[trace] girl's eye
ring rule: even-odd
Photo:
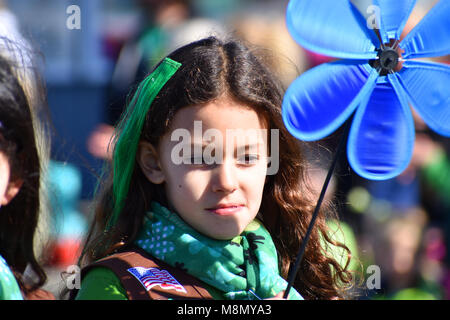
[[[257,155],[244,155],[238,159],[238,163],[244,165],[253,165],[257,163],[259,159],[259,156]]]
[[[201,166],[216,164],[217,160],[213,157],[203,156],[191,156],[193,157],[188,157],[183,160],[185,164]],[[239,165],[244,165],[248,166],[257,164],[260,158],[259,155],[253,155],[249,154],[251,155],[244,155],[240,157],[236,160]]]

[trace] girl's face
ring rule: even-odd
[[[3,205],[5,195],[8,185],[9,178],[10,172],[10,168],[8,160],[5,155],[1,152],[0,153],[0,205]]]
[[[14,181],[10,181],[10,165],[8,159],[4,153],[0,152],[0,207],[8,204],[17,194],[19,192],[23,182],[21,179],[17,179]]]
[[[178,111],[173,120],[170,132],[162,137],[157,151],[148,143],[141,143],[139,161],[148,179],[154,183],[163,183],[169,203],[185,222],[203,234],[216,239],[225,240],[239,235],[256,216],[260,207],[267,169],[268,148],[267,143],[267,133],[264,123],[253,109],[228,99],[221,99],[204,105],[187,107]]]

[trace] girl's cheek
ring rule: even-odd
[[[6,191],[7,184],[7,180],[3,178],[5,177],[3,176],[0,177],[0,205],[2,201],[1,200],[3,200],[4,195]]]
[[[242,179],[246,181],[255,185],[263,185],[265,181],[267,174],[267,165],[265,164],[258,164],[258,165],[251,168],[245,169],[247,170],[242,170],[240,174],[241,174]]]
[[[207,173],[194,170],[179,170],[182,168],[178,168],[170,173],[170,176],[168,180],[167,186],[169,190],[173,197],[178,198],[187,198],[194,199],[202,195],[207,185]]]
[[[0,203],[2,201],[8,185],[9,180],[10,170],[9,165],[5,157],[0,153]]]
[[[180,182],[181,188],[178,190],[183,190],[187,189],[190,191],[187,191],[195,196],[197,195],[199,196],[202,194],[209,184],[210,176],[207,172],[204,172],[195,170],[186,174],[182,182],[181,184]]]

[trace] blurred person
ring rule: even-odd
[[[242,39],[251,45],[254,49],[255,54],[260,54],[274,73],[280,78],[285,88],[289,86],[292,81],[307,69],[308,63],[305,52],[290,36],[287,29],[283,15],[274,17],[261,14],[252,14],[246,11],[243,13],[239,14],[233,19],[232,23],[236,36]]]
[[[33,100],[28,96],[17,75],[17,71],[28,66],[18,65],[16,60],[11,60],[0,54],[0,160],[1,164],[0,183],[0,299],[54,299],[53,295],[39,288],[43,286],[47,278],[42,266],[36,245],[41,212],[44,200],[41,191],[45,161],[41,160],[44,154],[40,148],[37,130],[43,127],[38,126],[37,105],[32,105]],[[14,44],[8,39],[1,39],[2,53]]]
[[[420,176],[424,185],[431,189],[440,196],[440,200],[444,203],[448,210],[450,210],[450,160],[448,148],[442,143],[434,139],[430,130],[425,123],[417,113],[418,112],[413,112],[413,116],[416,129],[416,134],[412,158],[409,166],[405,171],[406,174],[413,175],[416,171]]]
[[[14,50],[12,46],[2,52],[4,56],[14,61],[17,61],[21,59],[25,60],[20,62],[23,66],[28,66],[30,61],[26,54],[21,54],[22,52],[30,49],[28,43],[24,38],[20,32],[19,27],[20,27],[17,19],[13,12],[9,8],[4,0],[0,0],[0,37],[1,37],[15,43]]]
[[[13,67],[16,76],[27,99],[34,122],[33,126],[36,134],[35,139],[36,147],[39,157],[41,171],[40,176],[39,199],[40,210],[33,242],[35,254],[46,275],[46,282],[37,293],[52,294],[46,290],[55,282],[60,280],[59,273],[55,278],[51,272],[54,267],[62,268],[70,264],[75,264],[77,258],[81,240],[74,237],[73,233],[82,234],[86,223],[81,213],[68,208],[68,192],[64,193],[69,187],[81,182],[76,179],[81,177],[67,175],[68,170],[63,168],[72,168],[70,164],[60,167],[56,161],[50,160],[50,119],[44,82],[40,75],[42,70],[38,71],[41,66],[38,62],[43,58],[42,53],[34,49],[20,31],[20,24],[13,12],[9,10],[5,2],[0,1],[0,35],[7,35],[0,48],[0,53],[7,57]],[[26,278],[29,270],[33,274],[33,269],[27,268],[24,277]],[[71,200],[70,205],[74,206],[77,199]],[[47,121],[39,121],[41,117]],[[74,180],[68,182],[67,177]],[[54,179],[64,178],[58,181]],[[36,294],[34,298],[40,298]]]
[[[113,132],[113,127],[117,122],[125,106],[129,88],[136,86],[159,60],[169,52],[180,46],[207,36],[224,34],[224,27],[212,19],[197,17],[194,12],[191,0],[138,0],[137,4],[142,16],[141,27],[137,34],[125,42],[120,50],[113,72],[111,81],[108,91],[107,122],[99,124],[87,141],[87,146],[90,153],[96,157],[111,160],[111,152],[108,148]]]
[[[87,219],[79,209],[81,194],[82,180],[80,170],[75,166],[71,164],[52,160],[49,164],[48,177],[47,176],[48,184],[50,204],[52,212],[52,229],[50,250],[51,254],[50,260],[47,265],[61,269],[66,269],[68,266],[76,264],[78,258],[81,253],[81,246],[87,227]]]
[[[380,266],[383,278],[383,295],[376,298],[399,300],[437,300],[445,297],[445,267],[443,261],[446,251],[441,228],[430,225],[427,214],[423,209],[417,208],[408,210],[403,216],[397,216],[379,225],[383,229],[375,250],[377,254],[376,259]]]
[[[401,289],[418,285],[419,268],[418,255],[423,236],[423,231],[426,225],[427,219],[426,212],[421,209],[410,209],[403,216],[399,216],[387,221],[384,227],[380,231],[382,234],[382,242],[384,245],[378,246],[375,250],[377,253],[375,260],[380,266],[387,287],[385,288],[387,292],[395,293]]]

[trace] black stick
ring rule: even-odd
[[[288,276],[288,285],[284,293],[283,299],[287,299],[290,290],[292,286],[301,263],[306,246],[308,242],[322,203],[327,189],[335,168],[340,155],[344,147],[347,140],[348,133],[350,126],[352,122],[351,116],[347,121],[347,123],[343,133],[342,134],[340,140],[330,167],[328,172],[318,200],[309,225],[306,234],[296,258],[295,264],[291,269]]]

